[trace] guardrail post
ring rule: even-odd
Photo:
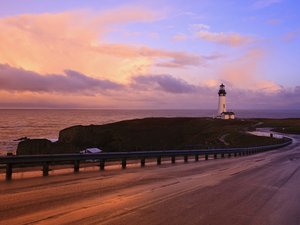
[[[9,163],[7,164],[6,165],[6,180],[11,180],[12,178],[12,171],[13,173],[12,165],[13,164]]]
[[[214,154],[214,159],[217,159],[217,154]]]
[[[127,163],[127,162],[126,158],[123,158],[122,161],[122,169],[126,169]]]
[[[145,158],[142,158],[141,161],[141,167],[144,167],[145,165]]]
[[[157,159],[157,165],[161,165],[161,156],[158,156]]]
[[[208,160],[208,154],[205,154],[205,160]]]
[[[221,157],[224,158],[224,153],[223,154],[222,152]]]
[[[44,162],[43,165],[43,176],[48,176],[49,172],[49,162]]]
[[[234,151],[234,157],[238,156],[237,155],[236,151],[235,153]]]
[[[185,155],[184,158],[184,162],[187,163],[188,161],[188,155]]]
[[[101,159],[99,164],[100,170],[103,170],[101,171],[105,170],[105,160],[103,159]]]
[[[199,161],[199,155],[195,155],[195,161]]]
[[[230,158],[231,157],[231,153],[228,153],[228,157]]]
[[[239,152],[239,156],[242,156],[242,154],[243,153]]]
[[[74,172],[79,172],[79,160],[75,160],[74,163]]]
[[[176,157],[174,156],[172,156],[171,159],[172,164],[174,164],[176,160]]]

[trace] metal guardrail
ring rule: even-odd
[[[127,160],[140,159],[141,161],[141,167],[145,167],[145,160],[151,158],[156,158],[159,166],[161,163],[161,158],[171,157],[171,162],[175,164],[176,157],[184,157],[184,161],[187,162],[189,156],[195,156],[195,161],[199,161],[199,156],[204,156],[207,161],[210,155],[217,159],[219,154],[223,158],[227,155],[228,157],[235,156],[239,156],[253,154],[270,150],[272,150],[286,146],[292,143],[292,139],[286,138],[288,140],[284,143],[273,145],[256,147],[242,148],[215,149],[185,150],[175,150],[153,151],[124,152],[115,152],[95,154],[63,154],[41,155],[10,156],[0,157],[0,164],[3,164],[6,168],[6,180],[12,180],[13,168],[19,167],[24,165],[37,166],[43,166],[43,176],[48,176],[50,164],[68,164],[72,163],[74,166],[74,172],[79,172],[80,166],[80,162],[96,161],[99,162],[100,171],[105,169],[105,162],[110,161],[121,161],[122,167],[124,169],[126,168]]]

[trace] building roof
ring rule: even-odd
[[[222,112],[221,115],[235,115],[235,113],[233,112]]]

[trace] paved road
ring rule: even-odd
[[[44,178],[39,176],[28,179],[18,179],[10,182],[0,181],[0,224],[103,224],[112,225],[135,224],[144,225],[148,224],[177,225],[201,224],[208,225],[245,225],[249,224],[270,225],[287,225],[300,224],[300,136],[293,136],[295,140],[293,144],[282,149],[250,156],[194,162],[185,163],[181,162],[174,164],[164,163],[160,166],[151,165],[144,168],[132,167],[124,171],[112,169],[104,172],[93,171],[76,174],[63,174]]]

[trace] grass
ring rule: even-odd
[[[259,137],[244,133],[249,130],[258,122],[254,120],[220,120],[208,118],[147,118],[145,119],[140,119],[124,121],[105,125],[79,126],[72,127],[61,131],[59,141],[66,143],[71,143],[81,148],[92,147],[98,147],[106,151],[136,151],[159,150],[194,149],[221,148],[228,147],[243,147],[258,146],[279,143],[283,141],[266,137]],[[223,142],[218,139],[227,133],[225,141],[230,144],[225,146]]]
[[[290,134],[300,134],[300,119],[298,118],[292,119],[257,119],[257,121],[264,123],[259,127],[270,127],[274,128],[272,130],[276,132],[278,132]]]
[[[245,131],[255,130],[256,126],[265,127],[274,127],[274,130],[289,133],[300,134],[300,119],[287,119],[283,120],[273,119],[267,119],[223,120],[208,118],[147,118],[143,119],[128,120],[104,125],[76,126],[70,127],[60,131],[59,142],[52,143],[46,140],[29,140],[19,143],[17,154],[40,154],[63,153],[74,153],[89,147],[97,147],[106,152],[137,151],[170,150],[201,149],[243,147],[251,147],[277,144],[284,142],[284,140],[267,137],[260,137],[249,134]],[[220,140],[223,136],[224,141]]]

